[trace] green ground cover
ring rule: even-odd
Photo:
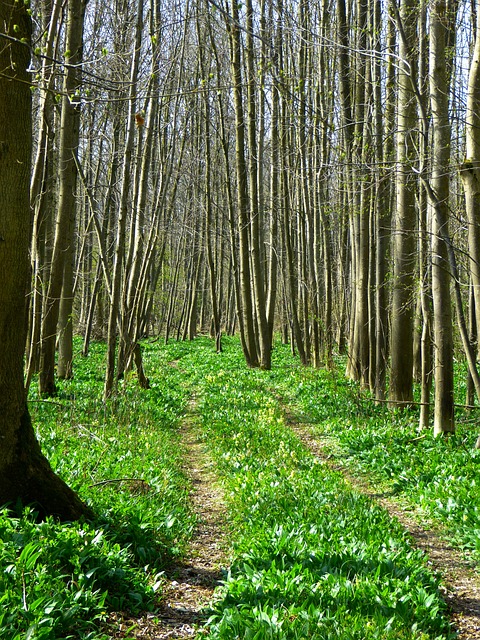
[[[338,473],[333,472],[309,453],[285,424],[282,410],[275,398],[278,392],[294,388],[304,372],[293,362],[286,349],[280,346],[276,350],[273,370],[269,372],[245,370],[238,350],[227,340],[225,353],[217,357],[211,354],[211,346],[203,341],[180,359],[179,366],[189,372],[198,397],[206,447],[211,451],[226,488],[231,521],[234,559],[213,606],[205,631],[209,638],[304,639],[437,638],[448,638],[448,627],[436,580],[426,567],[421,553],[412,549],[402,529],[368,499],[351,491]]]
[[[330,373],[323,371],[314,372],[304,369],[298,371],[282,389],[283,397],[296,408],[299,419],[309,423],[312,428],[331,448],[332,453],[339,456],[355,468],[368,474],[370,481],[377,481],[386,490],[399,497],[419,514],[422,522],[444,527],[453,543],[470,554],[475,563],[480,559],[480,450],[474,448],[479,432],[479,410],[457,410],[457,432],[444,438],[435,438],[432,430],[421,430],[418,426],[419,418],[417,409],[394,413],[383,405],[378,407],[367,395],[360,395],[356,386],[343,378],[340,372]],[[466,377],[460,367],[457,373],[458,388],[457,397],[464,397],[461,381]]]
[[[110,610],[138,613],[155,607],[162,590],[162,571],[172,558],[180,557],[195,525],[188,499],[189,483],[182,471],[178,429],[191,394],[195,394],[205,448],[210,451],[225,489],[228,505],[232,563],[207,615],[207,623],[198,636],[228,640],[236,638],[277,639],[445,639],[451,637],[436,577],[431,574],[421,553],[412,549],[402,529],[368,499],[351,491],[341,477],[311,455],[287,427],[279,398],[339,447],[401,491],[421,473],[437,478],[434,468],[464,452],[477,461],[461,435],[442,443],[426,437],[412,444],[411,467],[396,461],[408,440],[417,437],[414,414],[393,415],[363,399],[352,384],[335,375],[301,368],[282,345],[276,346],[272,372],[246,370],[237,339],[224,339],[225,352],[216,356],[211,340],[202,338],[190,343],[145,343],[145,365],[153,387],[147,392],[137,388],[134,377],[121,383],[119,396],[105,404],[102,400],[104,348],[93,344],[90,357],[75,359],[75,380],[63,383],[55,402],[42,402],[32,391],[30,407],[43,447],[54,467],[97,513],[94,523],[59,524],[49,520],[38,525],[29,509],[12,519],[0,512],[0,637],[8,640],[74,638],[96,640],[109,637],[104,624]],[[424,502],[437,504],[431,513],[438,511],[444,498],[441,475],[435,483],[425,476]],[[457,478],[467,476],[459,458],[449,474]],[[470,507],[459,517],[465,526],[474,520]],[[461,492],[453,498],[465,509]],[[456,512],[451,502],[445,515]],[[383,467],[368,458],[383,460]]]
[[[59,524],[50,519],[39,525],[28,510],[13,519],[0,513],[0,638],[7,640],[77,638],[93,640],[109,636],[100,630],[109,610],[120,610],[133,613],[153,608],[161,590],[161,574],[166,562],[181,554],[194,525],[187,497],[188,483],[181,469],[177,427],[184,413],[187,396],[177,371],[164,361],[160,350],[150,364],[154,380],[150,391],[141,391],[133,380],[123,382],[118,397],[106,404],[101,400],[105,362],[103,345],[92,345],[91,356],[75,360],[75,379],[61,384],[60,393],[54,401],[41,401],[32,389],[30,408],[44,450],[56,470],[94,510],[98,517],[91,523]]]

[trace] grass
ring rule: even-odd
[[[54,402],[42,401],[32,392],[30,399],[30,408],[42,447],[56,470],[94,510],[96,517],[93,523],[60,524],[50,519],[40,524],[35,522],[35,514],[28,509],[12,519],[2,512],[0,518],[0,636],[9,640],[69,638],[96,639],[109,637],[104,624],[110,611],[138,612],[153,609],[161,594],[163,569],[172,559],[181,555],[195,525],[188,501],[188,482],[182,470],[177,427],[184,414],[187,395],[178,373],[158,354],[148,362],[155,380],[150,391],[140,391],[133,378],[124,382],[117,398],[105,404],[102,399],[104,355],[103,345],[93,345],[90,357],[75,359],[75,380],[62,382],[60,392]]]
[[[309,453],[285,424],[282,410],[274,396],[303,374],[281,346],[276,351],[273,372],[252,371],[244,369],[237,347],[226,341],[226,352],[220,356],[212,356],[209,343],[200,342],[180,359],[179,366],[188,373],[197,393],[203,423],[205,444],[215,460],[226,489],[232,530],[234,559],[213,605],[203,635],[210,638],[295,639],[345,639],[401,638],[418,639],[450,637],[443,603],[439,595],[437,580],[426,567],[422,554],[412,549],[404,531],[368,499],[351,491],[338,473],[333,472]]]
[[[478,432],[476,415],[465,411],[457,411],[457,432],[444,438],[434,438],[433,429],[421,430],[418,425],[419,418],[417,409],[393,412],[384,406],[376,406],[368,396],[360,395],[356,386],[336,373],[321,371],[314,372],[303,369],[296,374],[282,390],[285,398],[295,407],[300,419],[309,423],[311,427],[331,448],[332,453],[339,456],[354,468],[368,474],[371,481],[380,483],[382,487],[400,498],[417,512],[422,521],[443,527],[455,545],[471,554],[473,562],[480,560],[480,512],[479,489],[480,450],[474,448]],[[456,376],[459,398],[464,372],[459,365]]]
[[[283,345],[276,345],[272,372],[247,370],[237,340],[224,338],[225,352],[217,355],[210,340],[202,338],[190,343],[144,344],[145,365],[153,388],[140,391],[133,376],[122,382],[118,396],[105,404],[102,399],[104,347],[92,344],[91,356],[75,360],[75,380],[64,382],[55,402],[43,402],[32,392],[29,404],[42,446],[56,470],[98,514],[92,523],[59,524],[50,519],[38,525],[31,510],[19,511],[15,519],[0,511],[0,637],[8,640],[74,638],[84,640],[103,640],[109,637],[107,619],[112,610],[137,614],[155,608],[161,595],[165,566],[183,553],[195,523],[188,498],[189,484],[183,472],[178,429],[191,394],[195,392],[205,448],[209,450],[226,492],[233,560],[207,614],[208,621],[198,636],[221,640],[245,639],[444,640],[452,637],[436,576],[431,573],[422,554],[412,548],[404,530],[370,500],[352,491],[341,477],[307,451],[284,421],[284,404],[335,446],[335,451],[401,495],[409,496],[427,516],[450,525],[460,546],[478,551],[478,509],[474,494],[479,454],[472,449],[467,430],[445,441],[417,431],[415,412],[393,413],[368,401],[342,374],[301,368]]]

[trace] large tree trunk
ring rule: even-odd
[[[30,272],[28,251],[32,232],[29,193],[32,141],[30,79],[26,70],[29,64],[29,45],[20,41],[30,42],[31,28],[26,4],[6,1],[0,4],[0,22],[2,29],[12,41],[4,40],[0,52],[0,174],[0,272],[3,276],[0,291],[0,343],[3,347],[0,362],[0,504],[14,503],[34,503],[40,515],[53,514],[63,519],[74,519],[90,513],[70,488],[53,473],[48,462],[42,454],[32,427],[27,407],[23,376],[26,330],[26,303]]]

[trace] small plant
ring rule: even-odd
[[[194,526],[194,519],[188,503],[188,483],[182,470],[177,428],[184,413],[187,395],[180,382],[178,372],[147,349],[153,383],[150,391],[138,390],[134,381],[124,382],[119,395],[107,403],[102,400],[104,345],[93,344],[90,357],[76,359],[76,379],[62,382],[59,397],[52,402],[40,400],[32,390],[30,409],[43,448],[55,469],[94,510],[96,517],[93,523],[60,524],[51,519],[39,524],[29,509],[12,519],[3,511],[0,516],[0,638],[37,640],[72,637],[93,640],[109,638],[104,629],[110,611],[140,612],[154,608],[161,593],[162,571],[167,563],[181,554]]]
[[[14,640],[68,638],[106,640],[110,610],[134,613],[154,608],[161,594],[162,572],[168,561],[181,555],[195,523],[189,504],[187,480],[183,472],[178,428],[190,397],[194,392],[204,445],[210,452],[225,487],[231,531],[232,563],[207,613],[208,620],[198,637],[269,639],[445,640],[451,637],[437,578],[430,572],[421,553],[412,548],[402,528],[370,500],[350,490],[339,473],[333,471],[306,450],[284,420],[285,406],[330,441],[332,453],[340,453],[401,493],[409,491],[424,513],[452,525],[462,546],[478,550],[478,512],[473,495],[478,454],[464,446],[463,434],[442,442],[417,432],[414,413],[393,414],[368,402],[352,383],[335,374],[301,368],[282,345],[275,346],[273,371],[246,370],[237,339],[224,338],[224,353],[215,354],[211,342],[203,337],[192,343],[146,344],[144,354],[152,389],[140,391],[132,378],[122,381],[119,395],[105,403],[102,398],[104,348],[93,344],[90,357],[76,361],[76,379],[63,382],[56,402],[41,401],[32,391],[30,406],[41,443],[55,469],[73,486],[97,514],[94,523],[59,524],[51,519],[39,524],[28,507],[14,519],[0,512],[0,636]]]
[[[443,438],[434,438],[432,431],[420,430],[418,426],[418,411],[411,409],[404,412],[393,412],[382,406],[377,408],[367,396],[360,396],[354,383],[336,378],[327,372],[298,371],[296,377],[283,391],[300,414],[306,416],[314,432],[327,436],[334,456],[336,452],[353,467],[369,475],[370,479],[401,496],[418,512],[422,519],[442,525],[456,545],[472,554],[475,559],[480,558],[480,505],[478,499],[478,471],[480,463],[480,450],[474,448],[477,432],[470,427],[471,415],[458,413],[456,434]],[[456,379],[464,379],[464,373],[458,370]]]

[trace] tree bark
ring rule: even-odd
[[[30,181],[32,138],[30,77],[27,71],[30,60],[31,25],[26,4],[6,1],[0,4],[0,22],[3,31],[11,40],[3,40],[0,50],[0,144],[0,272],[3,276],[0,291],[0,342],[3,346],[0,363],[0,504],[33,504],[41,517],[51,513],[67,521],[91,513],[69,487],[54,474],[36,439],[29,415],[23,378],[27,313],[26,304],[30,273],[29,248],[32,233],[30,201]]]
[[[132,158],[135,130],[135,104],[136,90],[141,44],[143,21],[143,0],[138,0],[137,7],[136,25],[131,62],[128,117],[126,126],[123,170],[119,212],[117,226],[110,306],[108,325],[107,350],[107,364],[104,388],[105,397],[111,396],[115,388],[115,371],[118,316],[120,307],[125,249],[125,236],[129,206],[129,197],[131,182]]]
[[[444,0],[436,0],[432,6],[430,14],[430,99],[433,127],[432,175],[431,184],[437,199],[437,206],[433,207],[432,226],[432,287],[433,303],[435,363],[435,392],[434,431],[435,435],[455,431],[454,416],[453,332],[450,287],[450,276],[447,247],[443,236],[448,234],[449,194],[449,171],[451,136],[449,117],[449,81],[447,67],[446,52],[449,23],[452,16],[448,16]]]
[[[66,47],[69,54],[67,59],[69,64],[66,68],[63,89],[59,151],[59,198],[52,263],[42,327],[42,335],[39,390],[42,395],[50,396],[56,393],[55,376],[55,349],[60,310],[62,300],[62,313],[60,328],[63,333],[59,340],[70,339],[70,345],[63,345],[58,372],[60,377],[70,377],[72,364],[71,333],[73,294],[72,260],[73,256],[75,205],[75,191],[77,172],[75,157],[79,145],[80,104],[78,94],[80,78],[80,64],[82,60],[83,32],[85,5],[84,0],[69,0],[67,26]]]
[[[239,245],[239,281],[241,292],[243,319],[242,325],[245,333],[245,338],[243,342],[245,356],[248,366],[253,367],[259,366],[260,362],[255,331],[252,269],[250,259],[250,244],[249,231],[250,223],[247,170],[245,155],[246,142],[243,97],[243,83],[239,10],[237,2],[233,0],[232,5],[232,23],[227,23],[230,35],[231,67],[235,116],[235,151],[237,178],[238,223]]]
[[[466,139],[466,158],[461,168],[460,174],[462,179],[465,193],[465,201],[468,224],[469,265],[474,296],[475,306],[476,336],[480,336],[480,11],[477,10],[475,29],[475,44],[470,68],[467,95],[467,103],[465,129]]]
[[[417,179],[413,170],[416,154],[416,146],[413,134],[417,123],[414,66],[413,50],[416,45],[417,4],[416,0],[406,0],[402,4],[397,19],[397,28],[402,30],[405,36],[400,38],[398,78],[398,116],[396,186],[397,199],[393,235],[393,283],[391,345],[391,373],[389,398],[393,406],[405,407],[408,402],[413,400],[413,291],[416,255],[415,239],[416,219],[415,196],[417,189]]]

